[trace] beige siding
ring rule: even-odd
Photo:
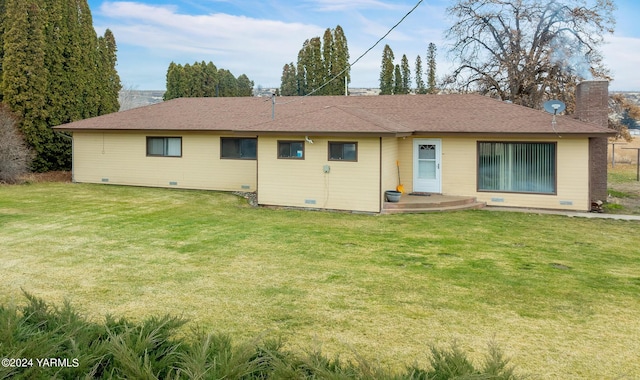
[[[588,138],[562,138],[557,140],[557,195],[477,192],[477,141],[498,141],[494,138],[442,138],[442,174],[443,182],[442,186],[443,194],[453,195],[476,196],[479,200],[493,206],[520,207],[585,211],[590,209],[589,188],[588,157]],[[500,141],[551,142],[556,141],[552,139],[499,139]]]
[[[406,192],[409,193],[413,191],[413,138],[404,138],[398,139],[398,159],[400,170],[400,177],[403,184]]]
[[[304,137],[295,138],[294,137],[259,137],[258,161],[259,165],[258,203],[268,205],[376,212],[380,212],[380,138],[326,138],[312,137],[313,144],[305,142],[305,156],[303,160],[293,159],[277,159],[277,140],[304,140]],[[328,141],[345,141],[358,143],[358,162],[328,161]],[[331,168],[328,174],[322,170],[326,164]]]
[[[232,160],[220,158],[220,136],[211,134],[183,133],[179,134],[173,133],[97,132],[73,132],[73,174],[75,182],[121,184],[128,185],[234,191],[238,190],[255,191],[257,180],[257,160]],[[159,136],[182,137],[182,157],[146,157],[146,136]]]
[[[407,192],[413,191],[413,138],[341,138],[313,137],[314,144],[305,143],[305,159],[277,159],[277,140],[304,140],[304,135],[299,138],[268,136],[258,138],[258,160],[233,160],[220,158],[220,134],[205,133],[74,132],[73,176],[76,182],[97,183],[235,191],[258,191],[259,204],[269,205],[378,212],[384,199],[384,190],[394,190],[398,183],[396,160],[400,163],[401,180]],[[496,206],[580,210],[590,210],[588,161],[589,149],[587,138],[559,138],[557,142],[557,195],[477,192],[477,141],[556,141],[552,139],[514,139],[471,137],[442,137],[442,193],[446,195],[474,196],[490,205]],[[147,136],[182,136],[182,157],[146,157],[146,140]],[[328,161],[328,141],[358,142],[358,162]],[[322,170],[326,164],[330,169],[327,174]],[[426,138],[441,138],[435,135]]]
[[[397,159],[398,155],[398,143],[399,139],[395,138],[382,138],[382,187],[381,198],[384,202],[384,191],[389,190],[395,190],[398,185]],[[401,179],[404,186],[404,181]]]

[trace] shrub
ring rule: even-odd
[[[107,379],[116,378],[139,379],[332,379],[405,379],[409,380],[476,379],[517,380],[498,347],[491,344],[482,367],[476,367],[455,343],[450,349],[431,348],[430,368],[409,367],[402,373],[396,373],[371,363],[356,355],[356,361],[343,360],[336,356],[330,359],[317,349],[302,354],[285,350],[280,339],[269,338],[237,344],[226,334],[193,330],[192,334],[176,338],[176,331],[187,323],[183,319],[169,316],[149,318],[137,324],[108,316],[104,324],[89,323],[66,302],[59,309],[25,292],[28,303],[22,307],[0,306],[0,358],[33,358],[33,365],[25,367],[0,366],[0,378],[25,379],[55,378],[68,379]],[[59,358],[65,360],[64,365],[38,366],[35,358]]]

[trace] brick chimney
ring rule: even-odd
[[[599,125],[604,128],[608,128],[608,86],[609,82],[605,80],[591,80],[582,82],[577,86],[576,96],[575,115],[579,120]],[[599,201],[606,201],[607,197],[607,137],[594,137],[589,139],[590,163],[589,161],[590,181],[590,197],[592,202]]]

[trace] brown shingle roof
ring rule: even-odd
[[[280,97],[276,99],[275,118],[272,119],[272,100],[268,98],[245,97],[231,98],[180,98],[153,105],[83,120],[55,127],[60,130],[141,130],[186,131],[218,131],[262,133],[280,133],[365,134],[388,135],[419,133],[543,134],[581,134],[594,135],[611,134],[610,130],[591,124],[579,121],[569,116],[558,116],[555,131],[552,127],[552,116],[546,112],[532,109],[473,94],[454,94],[450,95],[421,95],[350,97],[340,96]]]

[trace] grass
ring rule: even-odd
[[[4,359],[0,371],[0,379],[164,379],[187,380],[200,379],[279,380],[283,379],[310,380],[320,379],[397,380],[476,379],[517,380],[522,378],[514,374],[514,369],[497,345],[490,345],[482,363],[472,363],[464,351],[454,344],[449,348],[432,347],[428,367],[406,366],[400,371],[393,371],[361,357],[354,361],[341,360],[339,356],[329,357],[318,350],[295,352],[285,350],[280,339],[263,338],[237,344],[229,335],[192,329],[189,335],[178,338],[176,330],[184,326],[186,320],[170,316],[159,317],[152,316],[140,322],[133,323],[125,319],[106,318],[103,324],[90,323],[67,302],[63,307],[52,305],[25,292],[27,303],[20,307],[0,307],[0,358]],[[21,358],[14,364],[6,358]]]
[[[41,183],[16,186],[0,186],[1,304],[23,303],[22,289],[51,302],[62,303],[65,299],[96,322],[110,314],[141,321],[150,315],[177,315],[206,330],[223,331],[242,341],[262,334],[283,336],[289,348],[303,350],[316,346],[328,353],[357,354],[391,368],[414,362],[424,366],[428,361],[429,345],[445,345],[454,340],[473,358],[482,358],[488,343],[495,340],[519,371],[539,378],[640,378],[640,363],[636,361],[640,346],[640,259],[637,246],[637,222],[575,218],[545,215],[480,211],[435,214],[376,216],[252,208],[242,199],[226,193],[60,183]]]
[[[637,168],[635,164],[618,164],[614,167],[609,166],[608,171],[608,182],[610,186],[628,185],[637,182]]]

